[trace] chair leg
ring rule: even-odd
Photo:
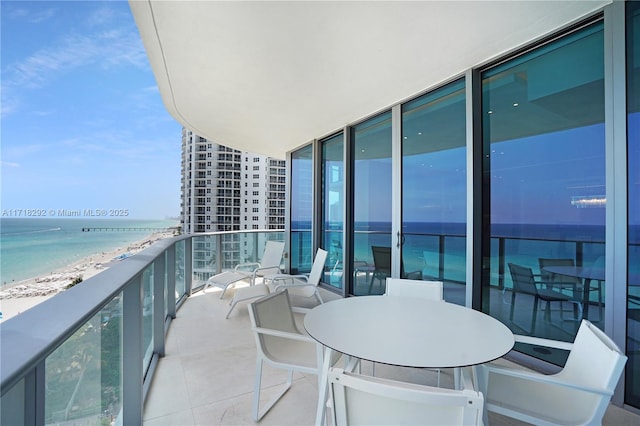
[[[267,413],[281,398],[291,387],[293,379],[293,370],[288,370],[288,378],[283,388],[261,409],[259,406],[261,387],[262,359],[258,358],[256,362],[256,378],[254,390],[253,411],[254,421],[259,422]]]
[[[538,310],[539,299],[540,298],[536,295],[534,299],[534,304],[532,312],[531,330],[529,332],[530,334],[534,334],[535,332],[536,323]]]
[[[258,357],[256,361],[256,374],[254,388],[253,409],[252,409],[254,421],[259,421],[261,417],[259,414],[259,405],[261,384],[262,364],[262,359]]]

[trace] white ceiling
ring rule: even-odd
[[[467,70],[601,9],[609,0],[519,1],[354,1],[282,1],[130,1],[130,6],[139,29],[164,102],[170,114],[185,127],[215,142],[241,150],[283,158],[288,151],[463,73]]]

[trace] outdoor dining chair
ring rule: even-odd
[[[486,413],[490,411],[536,425],[590,425],[600,424],[622,372],[627,359],[613,341],[589,321],[583,319],[573,343],[561,342],[528,336],[516,336],[516,341],[537,346],[565,349],[570,351],[565,365],[561,371],[555,374],[547,375],[536,372],[499,366],[490,363],[478,366],[478,389],[483,393],[485,400],[485,425],[487,420]]]
[[[384,295],[394,297],[405,297],[420,298],[438,301],[444,301],[443,294],[443,281],[430,281],[416,280],[397,278],[386,278],[386,291]],[[434,369],[437,373],[437,386],[440,387],[440,369]],[[374,374],[375,372],[375,364],[374,366]],[[456,378],[458,373],[456,372]]]
[[[335,426],[358,425],[482,425],[483,395],[473,389],[470,375],[465,369],[462,380],[463,387],[459,390],[445,389],[385,379],[346,372],[341,369],[331,368],[329,375],[329,384]]]
[[[249,304],[249,312],[252,330],[254,334],[257,351],[254,393],[252,412],[254,421],[259,421],[280,399],[291,387],[294,371],[320,376],[323,362],[323,350],[322,346],[306,334],[299,330],[296,324],[287,289],[284,290],[264,297]],[[259,404],[262,384],[262,370],[265,363],[273,367],[286,370],[288,374],[287,380],[283,387],[277,395],[261,409]]]

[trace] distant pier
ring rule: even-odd
[[[145,231],[160,232],[170,232],[179,230],[179,227],[158,228],[140,227],[86,227],[82,228],[82,232],[108,232],[112,231],[135,232]]]

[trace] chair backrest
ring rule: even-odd
[[[539,262],[540,274],[542,281],[547,282],[557,282],[581,284],[580,278],[554,274],[547,271],[543,268],[550,266],[575,266],[575,262],[573,258],[539,258],[538,260]]]
[[[375,270],[386,273],[391,274],[391,248],[382,246],[371,246]]]
[[[601,330],[587,320],[583,319],[564,367],[562,371],[558,373],[558,377],[574,385],[602,390],[606,395],[590,395],[586,397],[580,396],[574,408],[583,407],[579,409],[584,415],[591,414],[594,421],[602,418],[621,375],[627,358],[610,338]],[[570,407],[564,406],[570,411]]]
[[[456,390],[418,385],[351,373],[347,373],[340,369],[332,368],[329,374],[329,381],[336,425],[407,425],[411,424],[422,425],[478,425],[482,423],[483,395],[471,389]]]
[[[279,267],[281,262],[282,257],[284,250],[285,243],[277,241],[267,241],[260,264],[262,268],[269,267]]]
[[[284,290],[264,297],[249,304],[249,311],[252,327],[292,333],[299,333],[291,307],[288,291]],[[256,333],[256,344],[259,350],[266,356],[271,358],[271,353],[275,350],[287,340],[286,338]]]
[[[511,263],[508,264],[513,283],[513,291],[517,292],[530,294],[534,295],[538,293],[535,284],[534,276],[531,268],[525,267]]]
[[[386,295],[389,296],[415,297],[424,298],[432,300],[443,300],[443,281],[429,281],[394,278],[386,278]]]
[[[310,284],[318,285],[323,275],[328,254],[328,252],[322,249],[318,248],[311,270],[309,275],[308,282]]]

